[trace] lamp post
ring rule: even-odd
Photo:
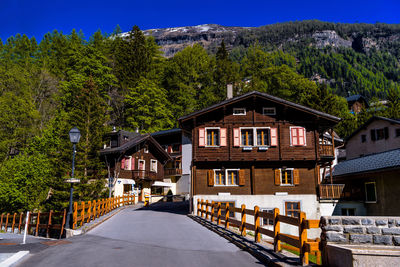
[[[76,145],[79,141],[81,135],[79,130],[76,126],[69,131],[69,136],[70,140],[73,145],[73,150],[72,167],[72,171],[71,178],[66,180],[65,182],[70,183],[70,191],[69,208],[66,221],[66,228],[70,229],[72,228],[70,224],[71,224],[70,219],[72,217],[72,213],[73,191],[73,185],[74,183],[78,183],[81,181],[78,179],[74,179],[75,160],[76,146]]]

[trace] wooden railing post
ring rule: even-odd
[[[88,217],[86,221],[86,223],[89,223],[91,219],[92,213],[92,202],[94,201],[88,201]]]
[[[14,213],[13,217],[12,226],[12,233],[14,233],[15,223],[16,214],[18,213]]]
[[[225,212],[226,210],[225,217],[225,228],[227,228],[228,230],[229,226],[229,203],[226,203],[226,205]]]
[[[40,219],[40,209],[37,214],[36,227],[36,231],[35,236],[38,236],[39,229]]]
[[[0,230],[2,230],[3,221],[4,213],[1,214],[0,223]]]
[[[208,200],[206,200],[205,207],[205,219],[208,219],[208,214],[209,216],[208,211]]]
[[[246,207],[243,203],[241,206],[241,234],[242,236],[246,236],[246,215],[245,211]]]
[[[64,209],[63,214],[63,218],[61,224],[61,229],[59,238],[60,240],[63,234],[66,221],[66,209]]]
[[[204,201],[205,200],[201,199],[201,215],[202,219],[204,215]]]
[[[49,216],[47,226],[46,233],[46,237],[49,238],[49,231],[51,227],[52,223],[52,215],[53,211],[51,210],[50,209]]]
[[[258,206],[254,206],[254,219],[255,235],[255,242],[260,242],[260,236],[259,229],[260,225],[259,214],[259,208]]]
[[[321,249],[320,247],[316,253],[316,264],[318,265],[322,265],[321,258]],[[316,243],[317,241],[320,245],[320,238],[316,238]]]
[[[200,199],[197,199],[197,216],[200,216]]]
[[[73,215],[73,227],[71,228],[76,229],[77,223],[77,215],[78,203],[76,202],[74,202]]]
[[[18,233],[21,233],[21,226],[23,218],[23,212],[21,212],[20,215],[18,227]],[[0,228],[1,230],[1,226],[0,224]]]
[[[213,200],[211,203],[212,207],[211,205],[211,222],[215,221],[214,220],[214,218],[215,206],[214,208],[215,203]]]
[[[281,244],[279,239],[280,227],[280,223],[278,217],[279,213],[279,209],[278,208],[274,208],[274,220],[273,218],[274,226],[274,251],[277,252],[281,251]]]
[[[221,223],[221,202],[218,202],[217,211],[217,225],[220,225]]]
[[[83,202],[85,201],[81,202],[81,208],[82,208],[81,212],[80,216],[81,214],[81,219],[80,226],[82,227],[84,222],[85,210],[85,202]]]
[[[6,234],[8,231],[8,225],[9,215],[11,214],[7,213],[6,217],[5,230]]]
[[[306,215],[304,212],[300,212],[299,221],[299,227],[298,225],[299,231],[299,242],[300,248],[299,246],[300,252],[300,260],[303,266],[307,266],[309,263],[309,256],[305,249],[305,245],[307,241],[307,230],[305,227]]]

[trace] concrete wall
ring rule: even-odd
[[[190,175],[188,174],[183,174],[178,180],[176,183],[176,194],[189,194],[190,186]]]
[[[367,155],[386,151],[398,148],[400,148],[400,137],[396,137],[395,133],[395,129],[400,128],[400,124],[395,124],[393,125],[386,121],[380,120],[375,120],[369,124],[367,128],[362,130],[359,132],[349,140],[347,141],[346,148],[346,160],[360,157],[360,155]],[[389,138],[373,141],[371,139],[370,129],[380,129],[388,126],[389,130]],[[366,142],[362,143],[361,140],[361,135],[366,135]]]

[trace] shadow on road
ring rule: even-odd
[[[149,207],[143,207],[137,210],[145,211],[149,211],[166,212],[181,215],[185,215],[189,214],[189,201],[182,201],[180,202],[159,202],[151,204]]]

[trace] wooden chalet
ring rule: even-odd
[[[254,91],[227,100],[180,118],[179,123],[184,135],[188,136],[192,142],[192,168],[191,195],[195,204],[199,199],[232,203],[243,203],[250,207],[257,205],[262,209],[267,210],[277,207],[286,215],[298,216],[300,210],[305,211],[310,218],[325,215],[323,204],[319,202],[320,166],[330,165],[334,159],[334,140],[328,141],[324,137],[325,132],[332,132],[332,128],[339,122],[340,118],[276,97],[263,93]]]
[[[142,201],[145,193],[150,194],[152,185],[156,182],[163,181],[164,175],[164,166],[171,158],[169,154],[164,150],[152,136],[148,134],[144,135],[120,130],[108,134],[107,137],[108,142],[100,152],[101,156],[107,164],[108,171],[111,178],[114,195],[117,196],[124,194],[131,194],[135,193],[139,197],[139,201]]]

